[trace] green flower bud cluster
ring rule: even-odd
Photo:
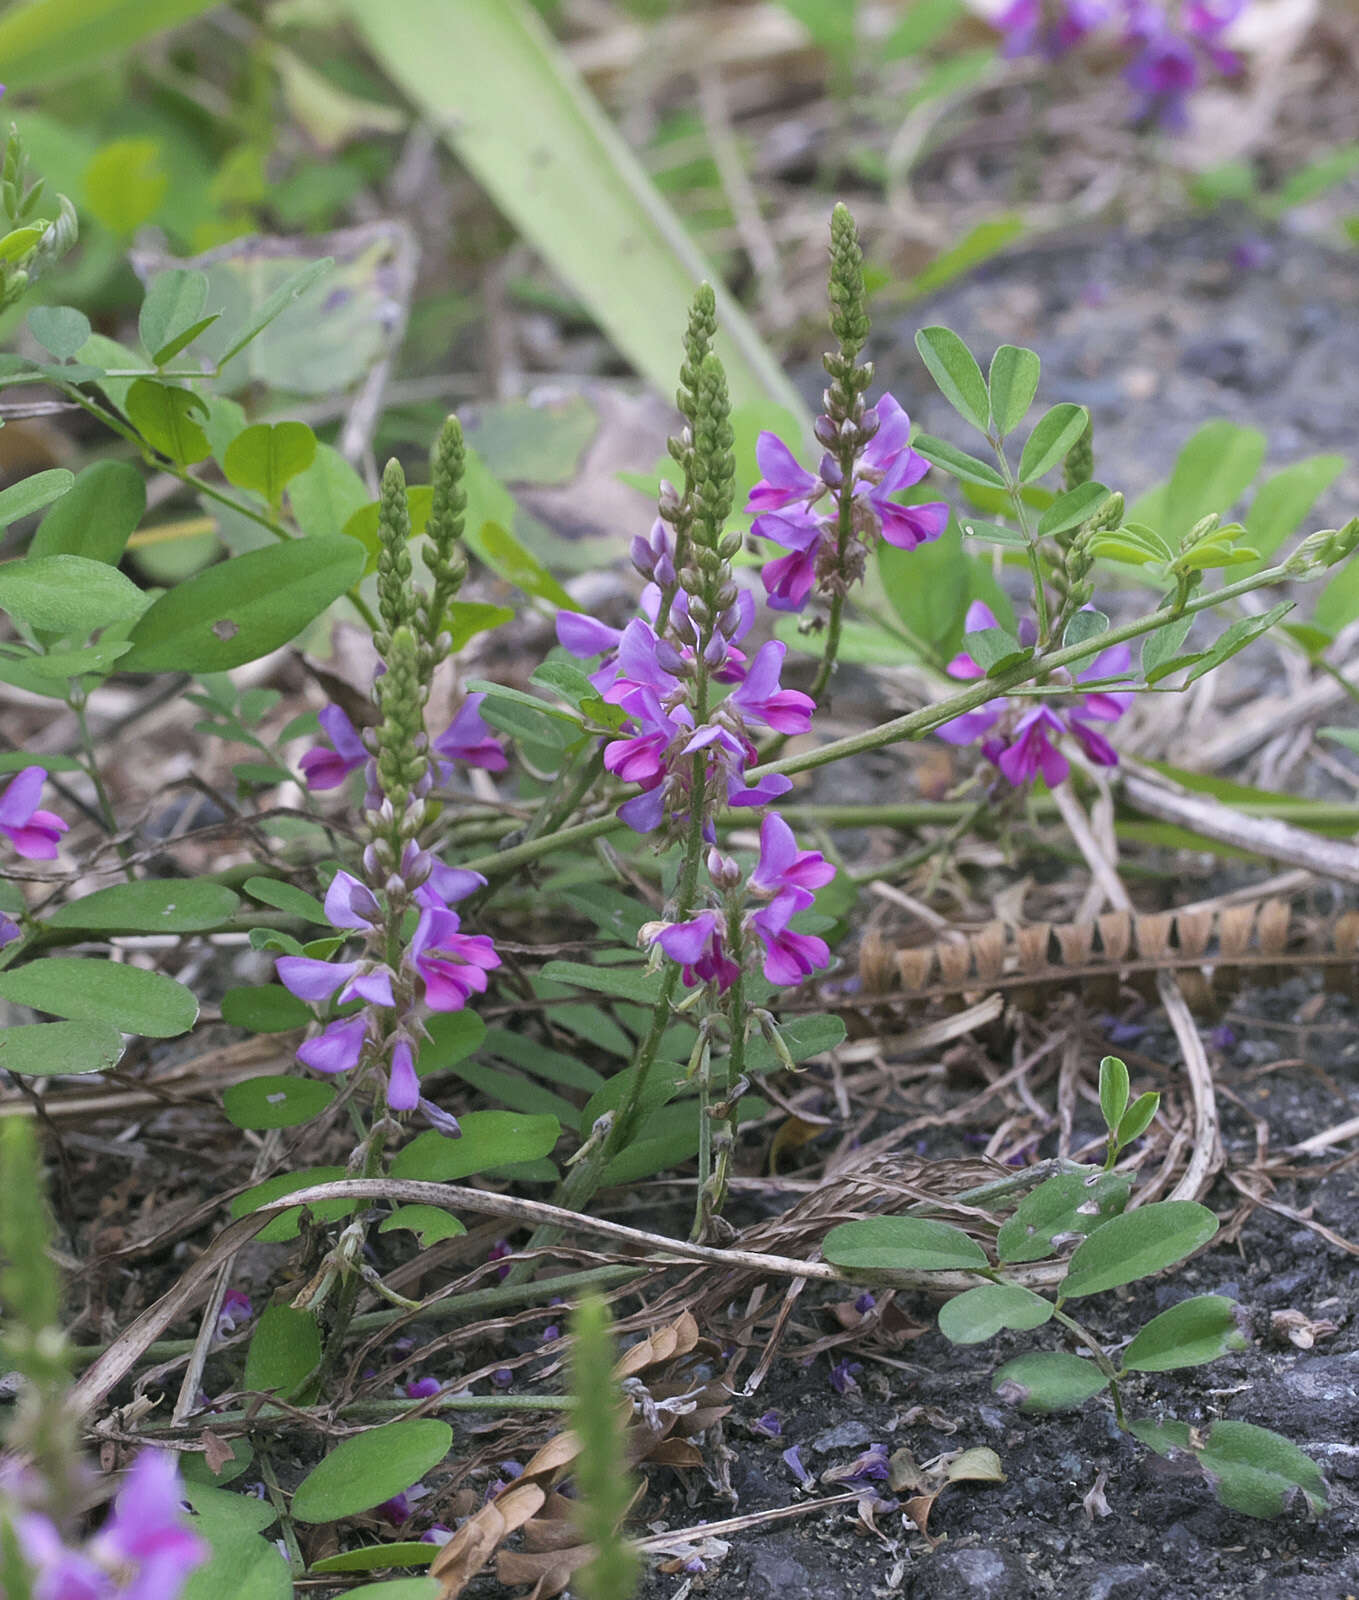
[[[410,550],[410,521],[404,472],[397,460],[391,459],[383,472],[379,499],[377,584],[382,630],[374,635],[374,642],[380,656],[388,658],[392,637],[399,628],[415,626],[418,606],[413,580]]]
[[[1310,578],[1348,558],[1359,545],[1359,517],[1353,517],[1338,530],[1320,530],[1308,536],[1284,564],[1285,571],[1292,577],[1303,579]]]
[[[74,207],[64,195],[57,196],[58,216],[49,222],[34,216],[46,185],[42,178],[29,185],[27,157],[17,127],[11,124],[0,166],[0,207],[9,231],[0,252],[0,310],[18,301],[48,266],[72,249],[78,238],[78,220]]]
[[[701,409],[701,370],[710,352],[717,325],[715,293],[709,283],[700,284],[691,306],[683,343],[684,351],[675,403],[686,423],[679,433],[667,439],[667,451],[682,471],[683,490],[666,481],[661,482],[658,515],[673,529],[675,540],[675,566],[682,572],[689,558],[689,543],[695,516],[696,471],[695,440]],[[673,595],[673,587],[663,586],[658,626],[663,629]]]
[[[411,800],[426,788],[429,765],[427,736],[424,723],[424,707],[428,692],[422,673],[420,645],[413,627],[403,623],[392,633],[385,651],[386,671],[377,681],[376,691],[382,717],[377,730],[376,758],[378,785],[393,809],[395,827],[402,837],[412,837],[415,831],[405,820]]]
[[[843,470],[858,443],[857,436],[842,428],[845,422],[859,423],[864,411],[863,396],[873,381],[873,364],[855,365],[870,330],[860,247],[854,218],[844,203],[837,203],[832,214],[828,292],[831,304],[830,327],[840,348],[823,356],[823,364],[832,381],[824,397],[825,414],[834,426]],[[818,434],[823,444],[832,445]]]
[[[1052,581],[1061,605],[1055,632],[1058,636],[1071,616],[1093,597],[1093,584],[1090,577],[1094,566],[1092,544],[1098,534],[1118,527],[1122,523],[1125,507],[1124,496],[1117,491],[1107,496],[1087,519],[1069,532],[1056,535],[1054,539],[1062,550],[1062,561],[1053,568]]]
[[[729,561],[741,543],[738,535],[725,536],[725,525],[734,504],[735,461],[726,374],[719,358],[711,351],[704,357],[697,374],[692,460],[692,493],[693,517],[687,562],[680,570],[680,583],[689,596],[689,615],[697,630],[700,655],[710,639],[721,615],[733,606],[737,596]]]
[[[455,415],[446,419],[434,448],[432,467],[432,503],[426,534],[428,543],[426,559],[433,581],[433,592],[419,600],[422,658],[426,659],[426,682],[441,659],[447,655],[450,642],[444,634],[444,623],[449,604],[459,591],[468,571],[463,545],[467,496],[464,485],[466,454],[461,426]]]

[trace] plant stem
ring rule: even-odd
[[[1033,582],[1036,616],[1039,635],[1038,644],[1040,651],[1049,644],[1049,617],[1043,572],[1038,551],[1039,541],[1031,526],[1020,486],[1014,476],[1000,439],[990,438],[993,450],[1005,481],[1006,491],[1026,541],[1027,557]]]
[[[96,752],[86,716],[87,697],[79,685],[73,683],[67,703],[75,714],[82,747],[85,757],[85,772],[92,782],[105,828],[115,843],[115,848],[124,866],[125,875],[131,880],[134,876],[129,864],[132,852],[128,841],[117,839],[118,825],[116,814],[100,771]]]
[[[1090,1350],[1100,1371],[1109,1379],[1111,1393],[1119,1426],[1126,1429],[1126,1420],[1118,1387],[1118,1370],[1109,1359],[1097,1339],[1084,1327],[1058,1307],[1054,1307],[1053,1318],[1072,1333],[1075,1338]]]

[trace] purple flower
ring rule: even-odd
[[[238,1326],[251,1319],[254,1314],[252,1301],[243,1291],[230,1287],[224,1295],[219,1309],[216,1326],[216,1335],[219,1339],[235,1331]]]
[[[783,1432],[779,1412],[771,1409],[765,1413],[752,1424],[752,1430],[768,1438],[773,1439],[781,1437]]]
[[[793,831],[778,813],[770,812],[761,825],[759,862],[748,880],[750,888],[761,894],[775,896],[787,892],[797,897],[800,908],[812,904],[815,890],[828,884],[835,877],[836,869],[820,852],[799,850]]]
[[[338,705],[329,704],[319,712],[318,719],[331,744],[320,744],[305,752],[299,762],[307,787],[313,790],[329,790],[337,787],[368,760],[368,753],[350,719]]]
[[[764,432],[757,443],[757,457],[763,476],[750,492],[745,510],[757,513],[751,531],[790,552],[767,563],[761,571],[772,610],[801,611],[819,579],[845,585],[862,571],[862,554],[841,549],[837,511],[819,512],[812,508],[829,490],[833,495],[842,489],[842,469],[833,454],[825,454],[815,475],[801,468],[786,445],[774,433]],[[918,483],[930,469],[926,460],[910,448],[910,419],[893,396],[885,395],[874,410],[878,427],[856,460],[849,490],[854,538],[866,548],[878,537],[906,551],[940,535],[948,522],[948,507],[942,503],[906,507],[892,497]]]
[[[433,1010],[443,1012],[461,1010],[471,994],[484,992],[488,984],[486,973],[502,964],[490,936],[461,934],[458,914],[446,908],[426,906],[421,912],[406,958],[425,984],[425,1003]]]
[[[488,1262],[502,1261],[509,1257],[513,1254],[512,1248],[507,1241],[502,1239],[497,1241],[488,1252],[486,1258]],[[510,1270],[508,1266],[497,1268],[496,1276],[500,1280],[507,1278]]]
[[[366,1041],[368,1028],[367,1014],[363,1011],[354,1017],[333,1022],[319,1035],[306,1041],[298,1048],[297,1057],[306,1066],[326,1074],[338,1074],[350,1070],[358,1064]]]
[[[383,1502],[374,1508],[374,1515],[394,1527],[399,1527],[409,1520],[411,1513],[410,1503],[407,1494],[402,1492]]]
[[[762,969],[766,980],[781,987],[798,985],[814,971],[827,966],[830,958],[827,944],[820,937],[794,932],[787,925],[800,908],[792,892],[785,892],[768,905],[755,912],[750,921],[765,951]]]
[[[177,1459],[171,1451],[142,1449],[123,1481],[109,1518],[88,1546],[89,1555],[102,1567],[119,1575],[119,1600],[175,1600],[190,1574],[206,1561],[210,1552],[204,1541],[185,1524]],[[53,1589],[54,1600],[63,1600],[63,1591]]]
[[[811,1486],[815,1481],[803,1463],[797,1446],[793,1446],[782,1452],[781,1458],[799,1484],[805,1488]]]
[[[459,1138],[463,1135],[457,1118],[422,1095],[417,1101],[417,1109],[434,1130],[448,1138]]]
[[[494,1386],[500,1389],[507,1389],[511,1387],[513,1382],[513,1371],[508,1368],[500,1368],[491,1373],[491,1381]]]
[[[424,1376],[407,1382],[404,1386],[404,1392],[409,1399],[421,1399],[431,1397],[439,1393],[442,1386],[439,1380],[432,1376]]]
[[[479,693],[468,695],[446,730],[433,741],[433,750],[450,762],[460,760],[469,765],[493,772],[505,771],[508,766],[508,758],[503,747],[490,731],[478,710],[486,696]],[[437,770],[438,781],[446,782],[452,767],[438,763]]]
[[[740,975],[740,967],[723,952],[723,919],[716,910],[704,910],[688,922],[670,924],[658,933],[654,940],[670,958],[681,965],[683,984],[690,988],[701,982],[715,982],[719,993],[725,992]]]
[[[0,948],[22,936],[22,931],[17,923],[4,913],[0,911]]]
[[[744,680],[728,697],[727,704],[739,708],[744,718],[766,725],[780,733],[799,734],[809,730],[816,703],[800,691],[782,689],[779,680],[787,648],[781,641],[771,640],[762,645],[750,665]]]
[[[1060,0],[1053,6],[1046,0],[1015,0],[995,20],[994,25],[1007,36],[1002,53],[1007,56],[1038,54],[1051,62],[1075,46],[1093,30],[1112,17],[1114,7],[1105,0]]]
[[[861,1316],[865,1316],[875,1308],[876,1304],[875,1296],[870,1291],[864,1291],[854,1302],[854,1308]]]
[[[861,1364],[844,1359],[833,1366],[828,1380],[837,1394],[842,1395],[859,1388],[855,1375],[862,1370]]]
[[[1080,682],[1127,676],[1131,670],[1131,652],[1122,644],[1105,649],[1073,684],[1066,673],[1054,673],[1049,682],[1071,684],[1071,697],[1037,702],[999,698],[954,719],[934,731],[948,742],[959,745],[982,740],[981,751],[1011,784],[1019,788],[1041,773],[1050,788],[1067,779],[1070,765],[1057,744],[1065,736],[1073,737],[1091,762],[1105,766],[1117,765],[1117,752],[1095,724],[1117,722],[1135,698],[1130,691],[1099,689],[1081,692]],[[963,681],[980,679],[985,672],[965,651],[948,663],[947,674]],[[992,611],[981,602],[971,604],[965,620],[968,634],[998,625]],[[1037,636],[1027,619],[1016,632],[1021,643],[1032,643]]]
[[[414,1065],[412,1047],[405,1038],[399,1038],[392,1048],[386,1097],[389,1108],[395,1110],[412,1110],[420,1104],[419,1081]]]
[[[47,773],[43,767],[35,765],[24,769],[11,779],[0,797],[0,830],[9,840],[19,855],[31,860],[50,860],[56,857],[60,838],[69,828],[69,824],[57,815],[37,808]]]
[[[382,910],[372,892],[362,883],[347,872],[340,871],[335,874],[325,896],[324,907],[327,917],[333,926],[349,930],[373,931]]]

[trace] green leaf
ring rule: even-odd
[[[367,488],[353,466],[332,446],[318,442],[311,464],[289,482],[287,490],[289,505],[298,527],[310,538],[342,533],[351,517],[370,502]]]
[[[643,1120],[634,1141],[605,1166],[601,1181],[605,1187],[635,1183],[669,1170],[693,1158],[699,1149],[698,1107],[691,1098],[662,1107]],[[739,1101],[736,1113],[737,1124],[768,1114],[770,1104],[756,1096],[746,1095]]]
[[[661,981],[660,973],[646,973],[639,964],[609,967],[587,965],[583,963],[553,959],[541,969],[541,978],[582,988],[645,1005],[653,1005],[658,997]]]
[[[1083,608],[1075,613],[1067,625],[1063,637],[1063,647],[1071,647],[1096,637],[1109,630],[1110,624],[1109,618],[1097,610]]]
[[[139,333],[143,346],[158,366],[163,359],[158,352],[201,318],[208,294],[209,284],[206,275],[193,269],[176,267],[158,273],[147,288],[139,316]]]
[[[991,364],[988,383],[991,420],[1001,438],[1013,430],[1026,415],[1037,391],[1041,369],[1040,357],[1030,349],[1006,344],[998,347]]]
[[[1088,412],[1081,406],[1063,403],[1050,408],[1036,425],[1022,449],[1018,475],[1020,483],[1031,483],[1041,478],[1061,461],[1083,433],[1089,422]]]
[[[83,312],[68,306],[37,306],[28,313],[27,320],[30,331],[39,344],[59,361],[71,360],[81,349],[91,335],[91,324]]]
[[[1101,1060],[1099,1074],[1099,1097],[1102,1115],[1110,1133],[1115,1133],[1128,1106],[1130,1095],[1130,1081],[1126,1064],[1117,1057],[1107,1056]]]
[[[560,1051],[552,1049],[526,1034],[499,1028],[488,1030],[485,1041],[486,1052],[542,1079],[592,1094],[603,1084],[603,1076],[592,1067]]]
[[[1118,1124],[1116,1135],[1116,1140],[1120,1148],[1126,1147],[1142,1134],[1150,1124],[1160,1104],[1160,1094],[1153,1091],[1148,1091],[1139,1096],[1128,1109]]]
[[[232,1492],[216,1486],[185,1479],[184,1496],[196,1514],[194,1527],[207,1535],[210,1542],[220,1536],[247,1535],[261,1532],[278,1520],[278,1511],[269,1501],[256,1499],[253,1495],[241,1492]]]
[[[556,1116],[521,1114],[490,1110],[473,1112],[460,1118],[461,1138],[451,1139],[433,1129],[419,1134],[395,1155],[391,1168],[392,1177],[438,1182],[452,1182],[473,1174],[550,1155],[562,1133]]]
[[[195,341],[209,328],[219,320],[221,313],[213,312],[199,319],[176,335],[154,353],[154,363],[159,367],[163,367]]]
[[[221,1010],[223,1021],[229,1025],[243,1028],[253,1033],[270,1033],[287,1031],[307,1025],[312,1019],[311,1009],[279,984],[234,987],[227,990],[222,999]]]
[[[1037,528],[1039,537],[1049,537],[1076,527],[1090,518],[1098,507],[1109,498],[1109,490],[1101,483],[1089,480],[1058,496],[1040,516]]]
[[[120,239],[126,240],[158,211],[169,187],[169,176],[161,164],[160,144],[152,138],[123,138],[104,145],[91,160],[84,174],[85,209],[103,226]]]
[[[1171,672],[1179,651],[1192,626],[1193,618],[1186,616],[1170,621],[1143,640],[1140,659],[1142,672],[1148,683],[1154,683]]]
[[[223,469],[228,481],[239,488],[258,491],[272,507],[279,504],[285,487],[313,463],[317,446],[314,432],[304,423],[287,421],[271,424],[258,424],[248,427],[231,442],[224,455]]]
[[[935,292],[1001,252],[1028,231],[1028,224],[1021,216],[1004,214],[983,219],[965,232],[960,239],[892,293],[893,301],[910,301]],[[916,103],[959,92],[994,70],[994,53],[985,49],[949,53],[929,75],[912,97]],[[906,18],[916,15],[914,4]]]
[[[456,600],[451,603],[445,622],[451,637],[450,654],[457,654],[478,634],[492,630],[514,620],[516,613],[512,608],[482,602]]]
[[[223,1106],[228,1119],[238,1127],[251,1130],[263,1130],[296,1126],[309,1121],[331,1105],[339,1091],[329,1083],[315,1079],[284,1075],[262,1075],[228,1086],[223,1092]]]
[[[1226,513],[1242,495],[1260,468],[1266,449],[1265,435],[1256,429],[1242,427],[1224,418],[1207,423],[1188,440],[1177,458],[1167,490],[1161,528],[1167,539],[1177,541],[1204,516],[1214,512]]]
[[[1017,1403],[1021,1411],[1043,1413],[1077,1408],[1107,1386],[1109,1380],[1092,1361],[1062,1352],[1033,1352],[1018,1357],[1004,1364],[993,1376],[992,1388]]]
[[[99,461],[81,470],[71,487],[41,522],[28,548],[29,559],[65,555],[77,556],[115,566],[121,560],[129,535],[137,528],[146,509],[146,491],[143,476],[130,462]]]
[[[292,1600],[294,1591],[288,1563],[272,1542],[260,1535],[218,1532],[210,1536],[211,1560],[191,1573],[178,1600]]]
[[[1359,559],[1352,558],[1341,564],[1336,573],[1320,592],[1312,619],[1315,625],[1334,635],[1359,616]]]
[[[58,907],[44,919],[51,927],[119,933],[192,932],[213,928],[229,919],[239,907],[238,897],[228,888],[207,879],[150,879],[114,885]]]
[[[1245,1349],[1247,1342],[1238,1324],[1239,1307],[1233,1300],[1219,1295],[1205,1294],[1182,1301],[1155,1317],[1140,1330],[1122,1355],[1122,1367],[1126,1370],[1157,1372],[1205,1364],[1231,1351]]]
[[[1156,1202],[1110,1219],[1076,1248],[1060,1291],[1064,1300],[1087,1296],[1154,1274],[1188,1257],[1216,1234],[1219,1220],[1208,1208],[1190,1201]]]
[[[395,1421],[341,1441],[300,1483],[292,1498],[291,1515],[297,1521],[313,1524],[338,1520],[368,1510],[414,1485],[450,1451],[453,1441],[452,1428],[434,1417]]]
[[[207,459],[212,452],[202,426],[194,418],[194,413],[204,411],[203,402],[195,393],[151,379],[136,379],[127,396],[126,409],[129,419],[150,446],[180,466],[186,466]]]
[[[1296,1491],[1301,1491],[1313,1515],[1320,1515],[1329,1505],[1326,1483],[1318,1467],[1302,1450],[1278,1433],[1246,1422],[1218,1420],[1211,1425],[1205,1444],[1195,1453],[1223,1505],[1251,1516],[1266,1518],[1283,1514]]]
[[[46,958],[0,973],[0,998],[69,1019],[103,1022],[122,1032],[160,1038],[181,1035],[193,1025],[199,1011],[196,999],[188,988],[159,973],[105,959]]]
[[[26,670],[41,679],[64,680],[88,674],[106,674],[131,647],[127,641],[105,641],[98,644],[75,650],[57,651],[29,658],[25,664]]]
[[[116,1027],[96,1020],[28,1024],[11,1024],[0,1031],[0,1070],[27,1076],[79,1075],[110,1070],[116,1065],[123,1051],[123,1041]]]
[[[922,433],[914,436],[911,441],[912,448],[929,462],[948,472],[960,481],[1004,490],[1004,479],[998,471],[977,458],[941,439]]]
[[[101,627],[140,616],[151,602],[148,596],[113,566],[75,555],[56,555],[16,560],[0,565],[0,608],[31,627],[62,635],[86,636]]]
[[[66,495],[75,483],[75,476],[66,468],[56,468],[30,475],[0,491],[0,527],[6,527],[14,522],[30,515]]]
[[[362,546],[341,536],[297,540],[248,553],[215,565],[160,596],[143,615],[132,634],[133,651],[121,665],[135,672],[180,671],[199,673],[224,671],[258,658],[287,643],[357,581],[363,565]]]
[[[1072,1235],[1086,1236],[1121,1212],[1131,1188],[1131,1176],[1094,1169],[1062,1173],[1048,1179],[1023,1198],[1013,1215],[1001,1226],[997,1238],[997,1252],[1001,1262],[1016,1263],[1044,1259],[1057,1251],[1060,1240]]]
[[[291,1398],[318,1366],[322,1355],[320,1331],[315,1314],[283,1304],[267,1306],[261,1315],[252,1334],[247,1353],[242,1387],[247,1390],[275,1394],[284,1399]]]
[[[224,367],[260,334],[298,298],[335,268],[333,258],[325,257],[305,264],[290,275],[271,292],[249,321],[218,359],[219,369]]]
[[[1229,626],[1218,639],[1191,668],[1185,680],[1186,686],[1221,665],[1267,631],[1294,607],[1294,601],[1284,601],[1258,616],[1240,618]]]
[[[964,648],[989,676],[1033,655],[1033,647],[1022,645],[1016,637],[1003,628],[988,628],[965,634],[963,638]]]
[[[378,1231],[384,1233],[406,1229],[417,1234],[422,1248],[427,1248],[446,1239],[462,1235],[468,1231],[461,1220],[436,1206],[428,1205],[407,1205],[399,1207],[381,1222]]]
[[[1006,548],[1027,550],[1030,541],[1019,530],[999,524],[963,518],[961,522],[962,533],[981,542]]]
[[[493,522],[486,522],[478,529],[468,528],[464,540],[478,557],[499,576],[529,594],[546,600],[558,608],[574,609],[575,603],[548,570],[502,526]]]
[[[252,1187],[231,1199],[232,1219],[243,1217],[269,1203],[295,1191],[346,1178],[346,1169],[336,1166],[328,1166],[281,1174]],[[259,1243],[284,1242],[298,1236],[304,1208],[299,1206],[274,1215],[255,1237]],[[330,1222],[350,1215],[358,1205],[357,1201],[341,1197],[315,1203],[305,1208],[317,1221]]]
[[[1027,1331],[1042,1325],[1050,1319],[1054,1308],[1049,1300],[1020,1285],[991,1283],[979,1286],[947,1301],[938,1314],[939,1329],[952,1343],[965,1345],[985,1342],[1003,1329]]]
[[[34,89],[107,69],[115,58],[142,39],[168,29],[208,10],[212,0],[31,0],[0,17],[0,55],[11,92],[29,93]]]
[[[426,1024],[427,1040],[419,1052],[416,1063],[417,1072],[422,1079],[442,1070],[446,1070],[479,1049],[486,1035],[486,1024],[475,1011],[464,1010],[459,1012],[443,1013],[429,1018]]]
[[[825,1259],[833,1264],[857,1272],[866,1271],[972,1269],[988,1267],[986,1254],[972,1238],[954,1226],[935,1220],[898,1216],[869,1218],[836,1226],[824,1237],[822,1248]]]
[[[309,1573],[358,1572],[402,1566],[426,1566],[432,1561],[439,1547],[423,1541],[405,1540],[373,1545],[366,1545],[339,1552],[316,1560],[308,1568]]]
[[[231,1455],[215,1473],[209,1469],[204,1454],[185,1452],[180,1455],[181,1474],[185,1482],[221,1487],[237,1479],[247,1471],[254,1458],[253,1448],[246,1438],[238,1438],[223,1442],[231,1450]]]
[[[983,434],[987,433],[990,411],[987,386],[975,359],[961,337],[946,327],[932,326],[917,330],[915,344],[925,365],[939,390],[959,414]]]
[[[281,879],[257,876],[246,880],[243,886],[245,892],[258,901],[307,922],[324,927],[331,926],[321,901],[314,896]]]
[[[532,5],[523,0],[451,8],[442,0],[345,0],[345,12],[380,65],[429,126],[437,128],[465,167],[525,240],[537,249],[583,302],[619,351],[663,392],[673,387],[676,358],[695,284],[706,278],[715,284],[719,330],[715,347],[725,366],[734,407],[772,396],[799,417],[806,416],[801,399],[714,268],[702,258],[688,229],[657,190],[633,151],[599,107]],[[532,107],[532,117],[507,118],[506,107]]]

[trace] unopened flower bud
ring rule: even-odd
[[[813,432],[817,442],[827,449],[834,447],[838,441],[838,432],[835,422],[830,416],[823,413],[817,416],[813,426]]]
[[[1197,521],[1181,541],[1181,551],[1188,551],[1218,530],[1221,520],[1219,513],[1210,513]]]
[[[656,556],[648,539],[641,535],[636,535],[631,540],[629,550],[632,564],[642,577],[650,580],[655,576]]]
[[[676,675],[682,672],[684,664],[682,656],[668,640],[662,638],[657,641],[656,650],[657,661],[664,671]]]
[[[710,668],[716,669],[722,666],[727,659],[728,647],[727,642],[721,631],[714,631],[703,651],[704,660]]]
[[[732,858],[722,853],[714,846],[709,851],[707,858],[707,868],[714,885],[723,891],[735,888],[741,883],[743,875],[739,866]]]
[[[861,442],[866,443],[876,435],[880,425],[880,418],[876,407],[868,407],[863,411],[858,423],[858,431]]]
[[[828,452],[822,456],[818,469],[818,473],[822,481],[833,489],[839,487],[843,481],[843,472],[835,456]]]
[[[678,510],[681,504],[681,496],[674,484],[667,479],[661,479],[658,491],[658,506],[662,513],[673,513]]]

